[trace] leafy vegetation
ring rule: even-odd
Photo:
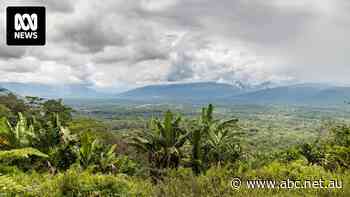
[[[304,109],[254,107],[264,112],[241,112],[248,107],[237,108],[237,112],[209,105],[198,110],[187,111],[172,107],[173,111],[167,110],[168,106],[160,106],[155,110],[132,108],[127,112],[121,110],[112,116],[88,116],[78,109],[75,111],[63,104],[63,100],[47,100],[34,97],[18,98],[14,95],[0,96],[0,196],[350,196],[350,191],[347,186],[350,181],[350,126],[345,111],[339,119],[329,118],[325,122],[319,112],[311,112]],[[231,187],[231,180],[235,177],[239,177],[243,180],[312,180],[325,179],[327,183],[331,180],[341,180],[342,188],[294,189],[251,189],[245,184],[238,190]]]

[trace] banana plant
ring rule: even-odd
[[[0,162],[4,163],[10,163],[12,160],[29,158],[30,156],[34,156],[44,158],[48,158],[48,155],[45,154],[36,149],[32,148],[19,148],[21,149],[16,149],[0,151]]]
[[[18,120],[15,126],[12,126],[6,118],[1,118],[0,121],[0,147],[2,147],[6,149],[19,148],[28,147],[32,145],[32,140],[36,137],[35,134],[33,125],[28,123],[27,119],[24,117],[22,113],[18,113]]]
[[[175,117],[172,112],[168,111],[165,113],[164,120],[152,119],[149,124],[147,129],[141,132],[136,134],[136,136],[132,136],[130,144],[134,146],[140,150],[148,153],[148,160],[151,165],[151,168],[155,169],[176,168],[179,166],[182,155],[181,149],[187,140],[189,135],[185,130],[180,127],[181,120],[180,116]]]
[[[103,144],[95,138],[88,133],[84,133],[80,139],[80,145],[77,152],[78,158],[78,160],[84,169],[89,168],[97,170],[101,172],[114,172],[117,170],[115,165],[118,161],[117,162],[118,159],[115,153],[116,145],[108,146]]]
[[[99,166],[101,170],[101,171],[106,172],[109,170],[115,171],[116,169],[115,163],[117,162],[117,158],[115,153],[116,147],[116,145],[112,145],[107,151],[102,151],[100,154],[99,162]]]
[[[51,120],[44,123],[38,120],[34,117],[31,118],[31,124],[29,127],[31,130],[27,136],[28,141],[30,142],[29,146],[36,148],[43,152],[47,153],[54,149],[58,147],[62,147],[71,145],[75,144],[78,140],[77,135],[71,134],[70,130],[62,125],[59,116],[56,114]],[[19,123],[22,123],[22,118],[19,118]]]
[[[97,139],[93,138],[92,136],[87,133],[83,135],[80,140],[80,146],[78,150],[78,158],[83,168],[87,168],[90,164],[94,164],[95,158],[96,160],[96,152],[100,145]]]
[[[241,132],[237,132],[234,130],[238,129],[237,123],[239,119],[229,119],[231,120],[221,121],[216,121],[211,124],[208,128],[207,132],[208,134],[208,138],[207,143],[211,148],[216,149],[227,144],[236,142],[239,140],[235,137],[241,136],[242,134]]]
[[[214,109],[213,105],[209,103],[208,107],[202,108],[202,113],[198,120],[193,123],[191,130],[191,135],[190,140],[192,147],[192,152],[191,161],[192,169],[195,174],[199,174],[207,168],[209,167],[210,163],[219,163],[226,159],[227,155],[232,158],[237,157],[237,149],[239,149],[235,143],[237,143],[237,137],[243,134],[235,131],[239,129],[237,125],[238,119],[235,118],[221,121],[215,120],[213,115]]]
[[[229,162],[227,161],[233,162],[239,157],[241,150],[241,148],[239,144],[239,139],[236,137],[241,136],[239,132],[232,133],[229,129],[221,130],[217,130],[217,126],[214,130],[210,130],[206,145],[207,154],[205,156],[205,161],[206,159],[208,165],[221,165],[221,163]]]

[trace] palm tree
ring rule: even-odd
[[[177,168],[179,165],[182,157],[181,148],[184,144],[188,137],[188,133],[180,127],[181,117],[174,117],[173,113],[167,110],[163,121],[158,119],[152,119],[149,124],[147,129],[137,134],[131,138],[130,144],[134,146],[140,150],[148,153],[148,160],[152,168],[151,172],[158,174],[154,170],[169,168]]]

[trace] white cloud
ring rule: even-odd
[[[2,76],[1,81],[4,82],[36,83],[53,84],[57,85],[62,84],[79,83],[83,82],[75,75],[73,70],[70,66],[57,63],[53,61],[42,61],[33,57],[26,57],[18,60],[14,59],[5,61],[4,60],[0,61],[0,75]]]

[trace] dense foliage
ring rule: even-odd
[[[241,122],[238,118],[223,116],[214,113],[214,106],[209,105],[190,116],[184,116],[177,112],[166,110],[162,116],[158,114],[149,119],[123,119],[121,116],[115,126],[116,117],[109,121],[89,117],[73,116],[73,110],[65,105],[62,100],[47,100],[34,97],[19,98],[14,95],[0,96],[0,196],[175,196],[350,196],[350,190],[346,187],[350,180],[350,127],[347,123],[327,122],[312,133],[313,137],[306,140],[288,144],[285,148],[274,147],[272,137],[263,132],[265,125],[252,125],[245,121]],[[268,180],[314,180],[318,179],[333,180],[341,180],[343,188],[331,189],[251,189],[244,185],[239,190],[232,188],[231,181],[235,176],[245,180],[263,179]]]

